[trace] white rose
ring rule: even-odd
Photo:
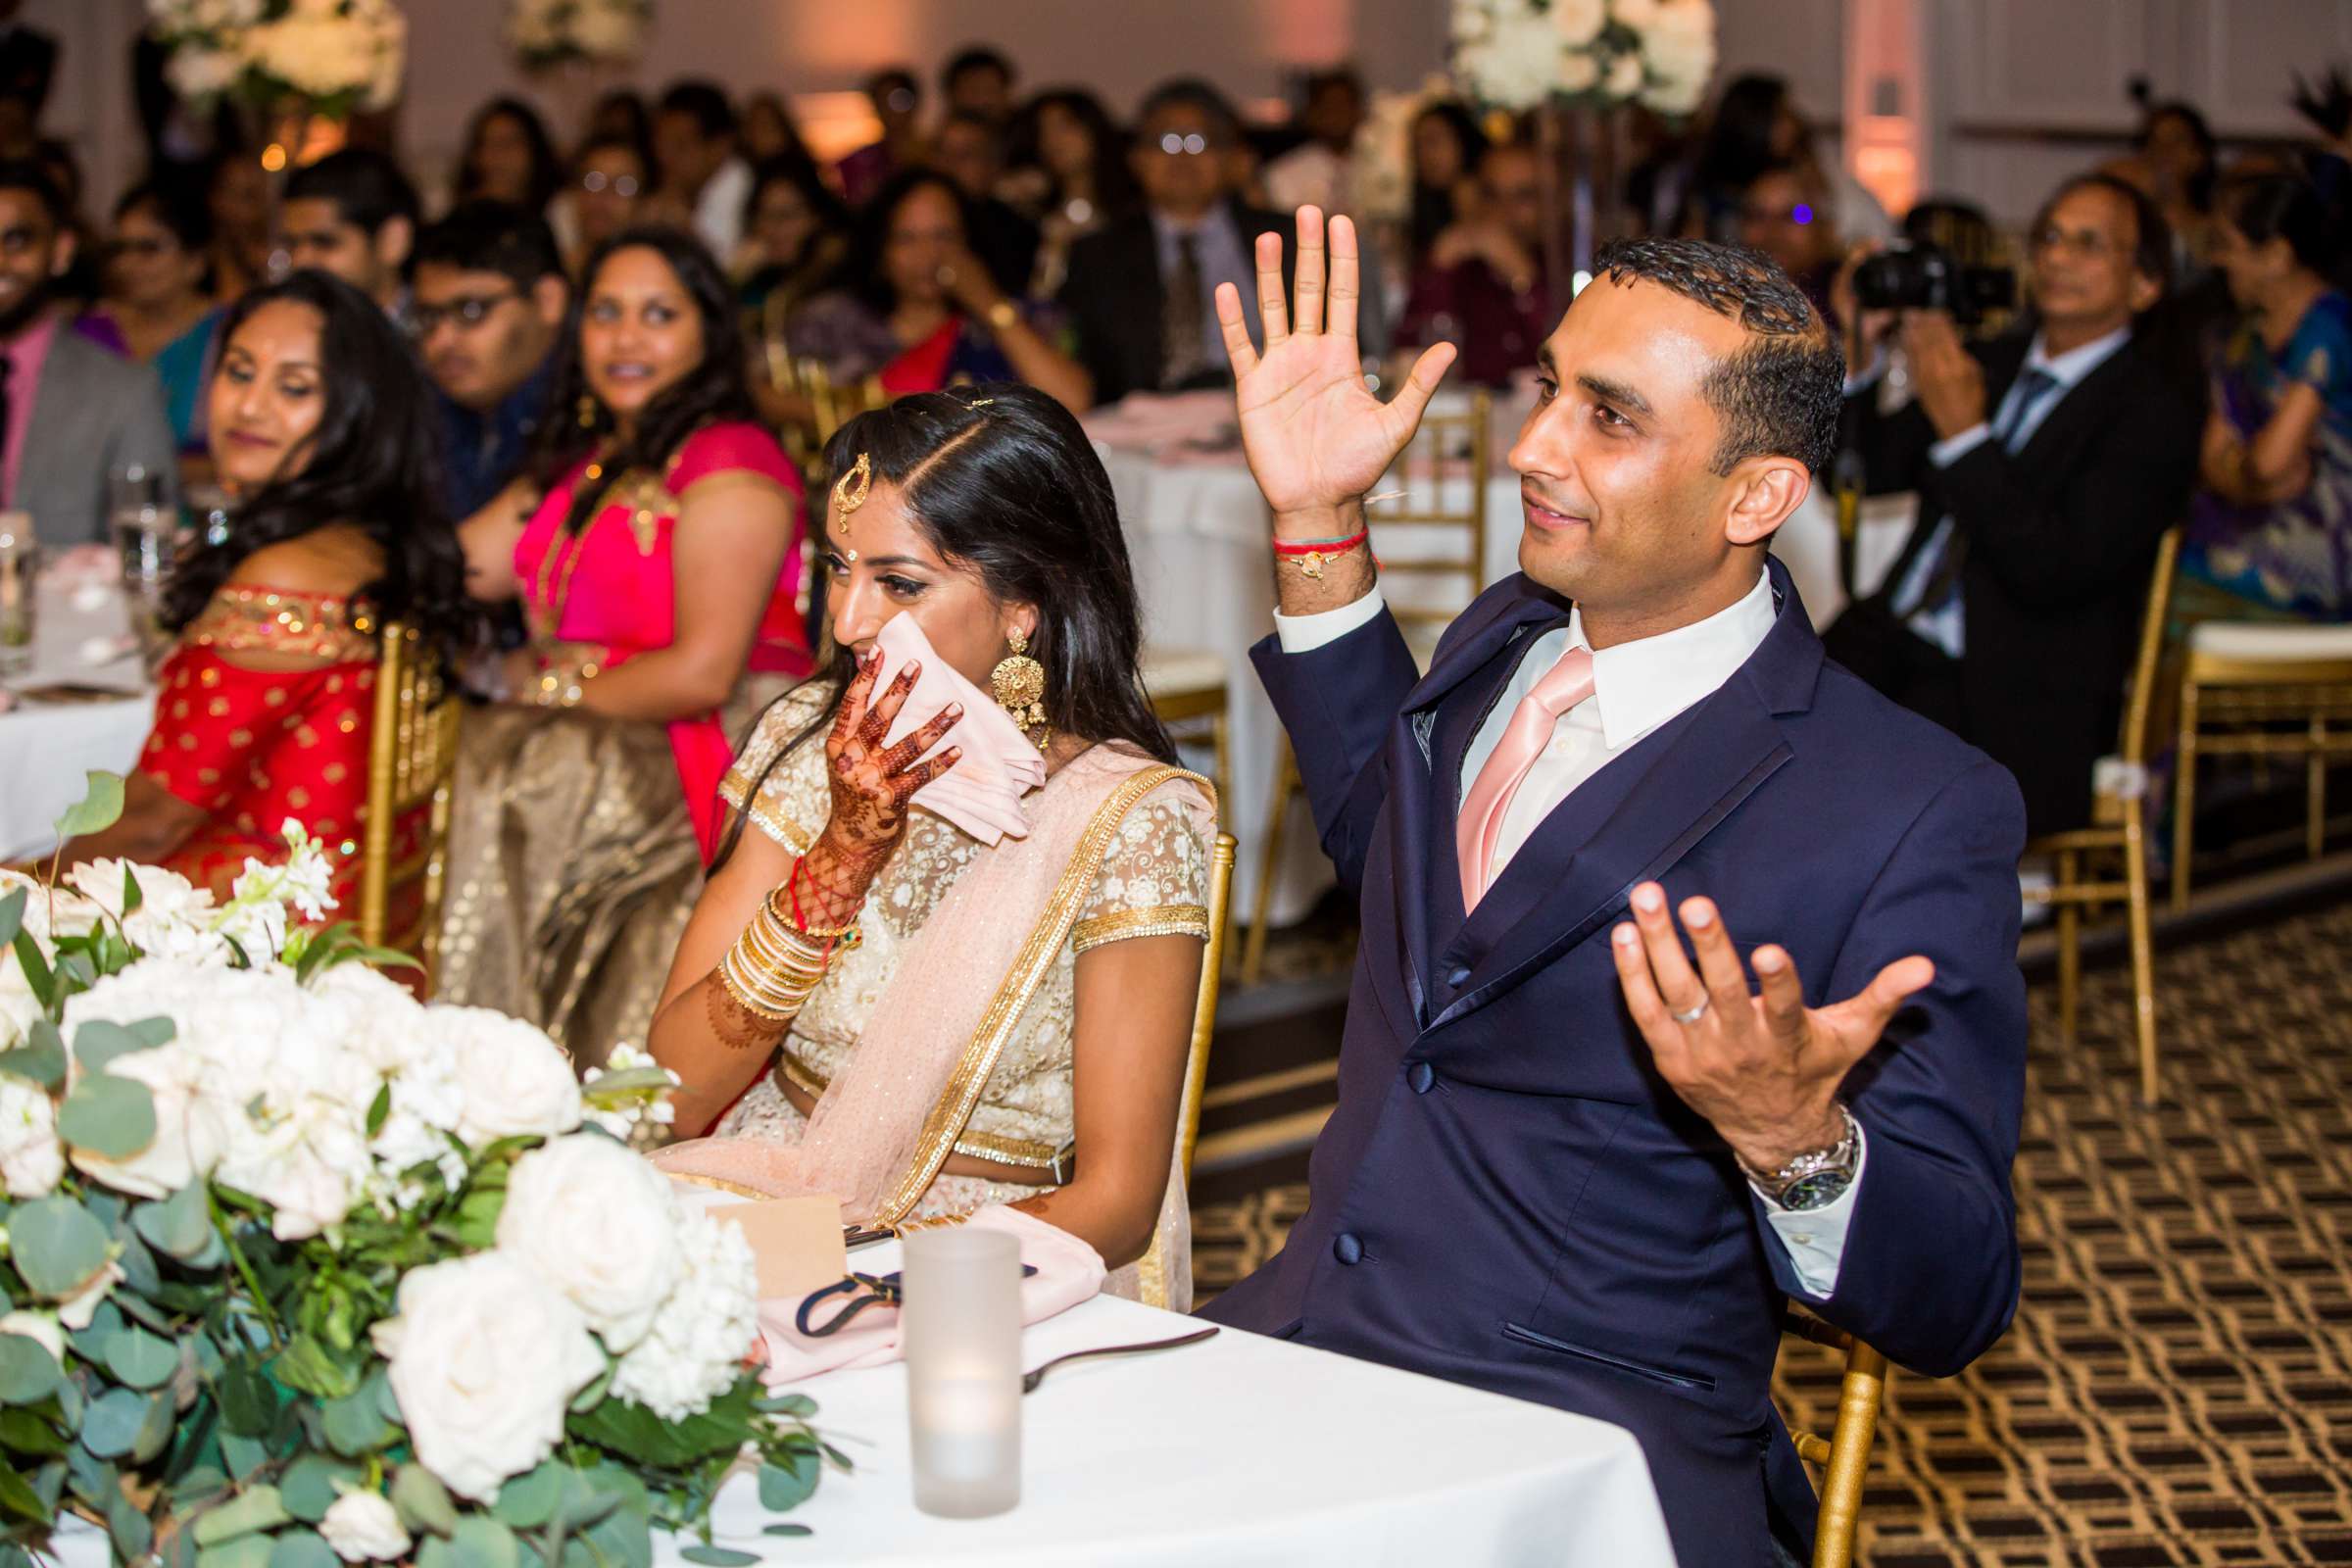
[[[0,1181],[12,1198],[26,1200],[44,1197],[53,1192],[64,1173],[64,1151],[56,1130],[54,1105],[47,1091],[11,1075],[0,1074]]]
[[[568,1401],[605,1369],[606,1361],[578,1309],[522,1261],[498,1250],[416,1269],[403,1278],[397,1294],[399,1317],[376,1325],[373,1344],[390,1361],[389,1379],[419,1460],[454,1493],[487,1503],[506,1479],[540,1464],[562,1438]]]
[[[1604,90],[1613,99],[1630,98],[1642,89],[1645,77],[1642,57],[1637,54],[1625,53],[1617,56],[1611,63],[1605,77]]]
[[[1591,53],[1577,52],[1562,56],[1557,85],[1565,92],[1578,93],[1589,91],[1600,81],[1600,71],[1597,63]]]
[[[409,1553],[413,1543],[390,1500],[377,1492],[354,1490],[346,1493],[328,1507],[319,1525],[319,1533],[339,1557],[348,1562],[400,1559]]]
[[[1579,48],[1592,42],[1607,21],[1605,0],[1551,0],[1549,16],[1559,43],[1571,48]]]
[[[17,1334],[33,1340],[43,1346],[60,1364],[64,1365],[66,1350],[65,1333],[57,1312],[20,1309],[0,1316],[0,1334]]]
[[[1612,20],[1637,31],[1644,30],[1656,15],[1661,0],[1608,0],[1608,9]]]
[[[244,73],[245,62],[231,50],[207,48],[189,42],[174,48],[166,66],[166,75],[172,88],[184,98],[201,101],[213,98],[229,90]]]
[[[429,1026],[441,1031],[463,1105],[457,1131],[473,1148],[510,1136],[553,1137],[578,1128],[583,1111],[576,1080],[564,1053],[538,1028],[488,1008],[437,1004],[427,1009]]]
[[[645,1159],[598,1132],[564,1137],[522,1156],[514,1164],[497,1230],[497,1247],[525,1261],[577,1307],[612,1352],[624,1352],[641,1339],[677,1281],[680,1209],[667,1178]]]
[[[611,61],[629,59],[637,53],[641,43],[641,32],[638,15],[626,5],[609,4],[585,4],[573,12],[571,29],[572,40],[581,51],[595,58]]]
[[[674,1291],[654,1319],[651,1331],[618,1361],[612,1387],[616,1396],[642,1405],[665,1420],[678,1421],[702,1412],[742,1374],[742,1363],[759,1334],[757,1257],[740,1227],[698,1209],[687,1212],[677,1234],[682,1267]]]

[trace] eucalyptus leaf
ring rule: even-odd
[[[202,1184],[194,1182],[162,1200],[138,1204],[132,1211],[132,1225],[139,1235],[158,1250],[184,1261],[202,1254],[215,1236]]]
[[[390,1494],[402,1525],[414,1535],[447,1537],[455,1530],[458,1518],[453,1500],[441,1482],[419,1462],[413,1461],[401,1466],[394,1477]],[[505,1493],[516,1484],[509,1481],[499,1499],[503,1508]]]
[[[7,1220],[12,1256],[24,1282],[36,1295],[63,1301],[76,1295],[108,1261],[108,1232],[92,1214],[71,1197],[55,1196],[19,1205]]]
[[[343,1568],[341,1560],[320,1535],[312,1530],[289,1530],[277,1535],[268,1562],[268,1568]]]
[[[253,1488],[231,1500],[204,1513],[194,1524],[194,1536],[199,1546],[213,1546],[258,1532],[272,1531],[290,1521],[277,1488],[266,1485]]]
[[[584,1096],[592,1100],[611,1095],[628,1094],[673,1087],[673,1081],[667,1070],[658,1067],[646,1066],[607,1072],[582,1086]]]
[[[220,1440],[221,1456],[233,1480],[242,1482],[250,1479],[273,1461],[273,1455],[269,1445],[260,1439],[243,1437],[223,1429]]]
[[[119,1388],[110,1390],[89,1404],[79,1431],[79,1443],[92,1453],[102,1458],[115,1459],[130,1453],[148,1414],[148,1398],[136,1391]]]
[[[492,1505],[495,1516],[516,1530],[534,1530],[547,1523],[554,1515],[563,1493],[565,1467],[560,1461],[551,1459],[524,1474],[509,1479],[501,1488]],[[399,1501],[396,1485],[395,1501]]]
[[[143,906],[143,891],[137,881],[133,862],[124,861],[123,866],[123,892],[121,908],[125,917]]]
[[[695,1544],[682,1548],[679,1554],[685,1561],[699,1565],[703,1568],[748,1568],[764,1560],[755,1553],[711,1545]]]
[[[781,1522],[764,1526],[761,1533],[765,1536],[783,1538],[806,1538],[814,1535],[811,1527],[802,1524],[786,1522]]]
[[[0,1464],[0,1510],[42,1524],[51,1522],[52,1513],[28,1481],[11,1464]]]
[[[68,1472],[67,1464],[61,1459],[54,1459],[39,1468],[32,1476],[31,1483],[35,1492],[41,1498],[44,1506],[54,1513],[62,1499]]]
[[[60,1387],[63,1370],[44,1345],[26,1335],[0,1333],[0,1401],[10,1405],[29,1404],[45,1398]]]
[[[53,1092],[64,1086],[68,1060],[61,1047],[36,1043],[28,1038],[27,1044],[0,1053],[0,1073],[7,1073]],[[46,1024],[46,1020],[39,1020],[35,1028]],[[49,1026],[50,1032],[54,1036],[54,1026]]]
[[[86,1360],[102,1362],[113,1338],[124,1328],[125,1322],[118,1302],[110,1297],[96,1304],[85,1327],[68,1332],[67,1341],[70,1348]]]
[[[493,1516],[469,1513],[459,1521],[451,1541],[462,1568],[519,1568],[519,1547],[514,1532]]]
[[[805,1394],[793,1393],[782,1395],[770,1395],[755,1399],[751,1408],[761,1413],[785,1415],[805,1420],[816,1413],[817,1406],[814,1400]]]
[[[758,1484],[760,1499],[763,1507],[772,1512],[786,1512],[806,1501],[815,1492],[821,1473],[821,1462],[814,1452],[778,1454],[760,1467]]]
[[[28,986],[45,1010],[53,1007],[58,1000],[54,975],[38,945],[27,931],[20,930],[15,935],[11,943]]]
[[[391,1086],[387,1081],[378,1090],[370,1103],[366,1122],[366,1129],[370,1140],[378,1134],[388,1119],[392,1104]]]
[[[71,1439],[41,1415],[27,1409],[10,1408],[0,1411],[0,1446],[12,1456],[47,1457],[64,1455],[71,1445]]]
[[[283,1506],[293,1518],[307,1524],[318,1524],[341,1494],[338,1484],[357,1485],[365,1478],[363,1470],[317,1453],[307,1453],[296,1459],[277,1482]]]
[[[328,1400],[321,1409],[323,1431],[328,1446],[338,1452],[357,1458],[387,1446],[400,1436],[399,1429],[383,1417],[380,1396],[372,1387],[362,1387],[348,1396]]]
[[[88,788],[84,798],[66,811],[55,823],[57,838],[61,843],[75,837],[99,832],[114,825],[122,816],[124,805],[124,780],[121,775],[97,770],[86,770]]]
[[[584,1542],[606,1568],[653,1568],[654,1557],[650,1521],[644,1512],[622,1507],[585,1533]]]
[[[106,1508],[106,1525],[116,1549],[117,1560],[125,1563],[136,1562],[152,1548],[154,1535],[152,1522],[147,1514],[132,1503],[126,1495],[118,1491]]]
[[[5,897],[0,897],[0,949],[10,945],[23,924],[23,915],[30,892],[30,888],[21,887]]]
[[[106,1363],[120,1381],[134,1389],[153,1390],[167,1383],[178,1369],[180,1357],[177,1344],[134,1327],[126,1327],[112,1338],[106,1349]]]
[[[155,1296],[165,1284],[153,1253],[129,1223],[125,1222],[115,1227],[117,1264],[123,1270],[123,1283],[129,1291],[124,1299],[137,1299],[143,1302]]]
[[[276,1399],[266,1378],[248,1362],[240,1360],[223,1366],[219,1379],[219,1396],[224,1431],[239,1437],[258,1439],[267,1434],[276,1415]]]
[[[356,1371],[335,1357],[317,1337],[302,1333],[270,1362],[270,1371],[283,1386],[332,1401],[338,1400],[358,1390],[360,1380]]]
[[[193,1568],[269,1568],[274,1545],[272,1538],[266,1534],[247,1534],[218,1546],[206,1546],[199,1541]],[[222,1510],[216,1508],[202,1517],[208,1520]]]
[[[175,1406],[172,1392],[166,1388],[149,1395],[144,1418],[135,1438],[131,1450],[131,1458],[140,1465],[148,1464],[162,1454],[170,1444],[174,1426]]]
[[[153,1141],[158,1128],[152,1093],[146,1083],[96,1071],[84,1075],[69,1094],[58,1113],[58,1131],[69,1145],[92,1151],[113,1160],[126,1160],[146,1149]]]
[[[428,1536],[416,1544],[416,1568],[460,1568],[460,1561],[450,1541],[440,1537]]]
[[[90,1020],[79,1025],[74,1034],[74,1049],[76,1059],[90,1072],[101,1072],[118,1056],[151,1049],[160,1042],[152,1042],[132,1027],[106,1020]]]

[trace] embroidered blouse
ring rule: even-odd
[[[1155,935],[1207,936],[1208,852],[1193,820],[1179,805],[1149,798],[1129,811],[1064,948],[1023,1011],[956,1148],[956,1153],[1050,1170],[1074,1142],[1075,962],[1079,954],[1109,943]],[[815,1097],[856,1049],[864,1023],[897,975],[906,945],[984,846],[943,820],[917,808],[906,838],[879,875],[858,916],[859,945],[835,955],[831,967],[795,1020],[778,1055],[777,1074]],[[785,744],[815,720],[830,692],[817,682],[780,700],[763,718],[720,787],[721,797],[793,854],[806,852],[831,811],[821,731],[775,767],[754,797],[753,783]]]

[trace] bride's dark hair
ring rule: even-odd
[[[1041,617],[1027,652],[1046,667],[1044,707],[1053,732],[1096,742],[1124,742],[1162,761],[1175,760],[1174,747],[1146,695],[1140,674],[1141,610],[1109,477],[1076,418],[1055,400],[1026,385],[1000,383],[906,396],[847,421],[826,446],[821,499],[862,453],[876,481],[898,485],[908,514],[945,561],[973,569],[996,600],[1035,605]],[[779,750],[751,789],[754,796],[778,762],[828,730],[856,665],[850,652],[841,649],[830,667],[810,678],[832,686],[821,715]],[[742,832],[739,815],[712,865],[722,864]]]

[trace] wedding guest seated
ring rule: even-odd
[[[304,271],[249,294],[224,318],[220,368],[208,387],[208,438],[218,478],[233,497],[225,538],[198,547],[170,584],[164,618],[178,640],[157,674],[157,712],[115,826],[66,845],[67,863],[107,856],[162,864],[224,899],[249,857],[270,863],[285,855],[281,824],[292,818],[327,846],[336,870],[332,889],[348,914],[356,909],[380,626],[394,617],[418,626],[442,648],[461,646],[473,623],[457,537],[433,480],[430,395],[407,346],[368,299],[319,271]],[[413,853],[426,824],[422,818],[399,824],[395,853]]]
[[[827,282],[846,260],[852,223],[848,211],[823,181],[815,166],[804,158],[783,157],[759,166],[746,211],[745,269],[739,294],[742,307],[766,329],[779,330],[788,314]]]
[[[895,67],[878,72],[867,79],[863,89],[882,131],[879,139],[843,157],[836,170],[844,197],[854,207],[863,208],[883,186],[903,171],[919,166],[926,161],[926,148],[920,128],[921,84],[910,71]]]
[[[2352,303],[2327,281],[2334,263],[2328,213],[2313,188],[2297,174],[2261,174],[2225,181],[2216,206],[2216,259],[2245,318],[2219,352],[2201,452],[2201,482],[2183,551],[2179,618],[2352,618]]]
[[[213,236],[211,256],[216,303],[232,304],[268,277],[275,222],[270,177],[255,156],[230,147],[218,152],[204,168],[203,186]]]
[[[2158,539],[2184,517],[2195,467],[2199,416],[2194,388],[2167,375],[2137,320],[2165,296],[2171,253],[2162,219],[2142,193],[2107,175],[2085,175],[2061,185],[2030,228],[2034,336],[1968,344],[1944,311],[1901,312],[1900,336],[1916,397],[1891,414],[1881,413],[1871,356],[1897,325],[1885,312],[1861,313],[1864,365],[1845,401],[1871,491],[1918,491],[1918,520],[1877,593],[1848,607],[1824,636],[1831,655],[1883,693],[1980,747],[2016,774],[2033,834],[2070,830],[2089,822],[2093,764],[2114,737]],[[1850,264],[1837,285],[1838,318],[1854,320]]]
[[[282,206],[283,241],[293,266],[327,270],[367,294],[397,321],[405,320],[407,303],[402,281],[414,248],[419,217],[419,199],[411,181],[392,158],[371,149],[347,148],[291,173],[285,184]]]
[[[1412,189],[1408,235],[1410,269],[1416,274],[1439,237],[1466,216],[1477,200],[1477,177],[1491,141],[1468,107],[1457,100],[1440,100],[1417,114],[1411,128]]]
[[[722,786],[737,816],[671,967],[650,1043],[659,1062],[681,1075],[677,1128],[691,1132],[725,1114],[710,1142],[672,1147],[663,1164],[772,1192],[829,1192],[860,1222],[961,1216],[1007,1203],[1087,1240],[1115,1272],[1109,1290],[1135,1296],[1142,1256],[1163,1212],[1181,1227],[1187,1207],[1171,1141],[1206,931],[1207,848],[1215,810],[1203,781],[1164,765],[1175,756],[1139,681],[1140,607],[1107,475],[1073,416],[1035,389],[999,385],[910,397],[847,422],[829,446],[831,570],[826,594],[837,662],[766,712]],[[1031,831],[987,842],[928,808],[920,789],[943,771],[1022,754],[1045,782],[1023,799]],[[886,751],[879,742],[910,687],[866,662],[900,616],[914,622],[938,662],[1006,705],[947,712]],[[1162,1286],[1180,1309],[1189,1297],[1189,1242],[1163,1258]],[[993,1043],[976,1068],[958,1064],[973,1040]],[[916,759],[945,733],[951,745],[931,761]],[[797,980],[769,966],[787,954]]]
[[[731,266],[742,238],[745,207],[752,186],[752,170],[737,150],[735,114],[725,92],[713,82],[689,79],[670,86],[655,107],[653,125],[654,146],[663,193],[686,208],[692,228],[723,267]]]
[[[519,206],[534,214],[544,214],[564,185],[564,168],[542,120],[526,101],[510,96],[495,98],[476,111],[466,129],[451,188],[455,203],[488,200]]]
[[[950,115],[940,128],[933,147],[933,164],[963,191],[971,220],[971,245],[1004,291],[1017,297],[1023,294],[1033,272],[1041,239],[1039,226],[999,196],[998,187],[1004,173],[1004,137],[1000,122],[961,109]]]
[[[1039,387],[1075,412],[1090,406],[1091,386],[1086,370],[1060,350],[1004,291],[969,246],[969,204],[954,181],[934,171],[913,170],[894,179],[861,214],[857,242],[834,289],[808,302],[787,328],[794,354],[820,360],[838,384],[875,376],[892,397],[988,381],[1017,379]]]
[[[1350,68],[1310,73],[1303,86],[1303,103],[1298,125],[1305,140],[1267,164],[1263,177],[1269,205],[1279,211],[1293,211],[1301,206],[1313,205],[1327,213],[1352,213],[1354,139],[1364,117],[1365,95],[1361,76]]]
[[[107,296],[101,309],[121,334],[130,358],[156,371],[174,440],[182,452],[204,448],[203,392],[212,368],[222,313],[214,303],[211,286],[211,221],[198,194],[179,187],[146,183],[133,187],[117,202],[106,269]]]
[[[110,479],[130,466],[161,477],[168,501],[176,492],[174,443],[154,370],[121,359],[71,329],[55,281],[73,264],[74,246],[57,190],[37,164],[0,160],[0,506],[31,514],[38,538],[52,549],[107,540]]]
[[[1101,229],[1114,214],[1123,213],[1135,199],[1136,187],[1129,170],[1125,138],[1094,94],[1075,88],[1056,88],[1041,94],[1023,109],[1010,137],[1019,169],[1006,182],[1014,200],[1040,219],[1041,244],[1027,291],[1032,298],[1053,298],[1066,278],[1068,252],[1076,241]]]
[[[740,735],[764,705],[811,667],[799,608],[801,479],[771,437],[752,419],[738,318],[723,274],[692,237],[667,228],[625,231],[592,256],[564,331],[550,407],[530,471],[463,526],[471,593],[488,602],[519,601],[532,642],[504,659],[497,705],[469,714],[461,739],[439,994],[530,1019],[566,1045],[582,1067],[599,1063],[617,1040],[643,1041],[661,979],[718,839],[717,788]]]
[[[808,150],[781,96],[772,91],[760,91],[748,99],[739,118],[739,147],[744,159],[755,167],[773,159],[812,160]]]
[[[970,45],[956,51],[941,69],[940,84],[948,115],[967,114],[979,117],[984,122],[1002,127],[1013,114],[1016,72],[1012,62],[1000,51],[985,45]]]
[[[552,219],[565,258],[567,273],[576,277],[587,255],[623,231],[642,222],[642,206],[655,187],[654,159],[646,143],[627,136],[593,136],[583,145],[574,161],[573,176]]]
[[[1282,234],[1288,256],[1295,228],[1290,219],[1245,206],[1240,200],[1241,121],[1221,94],[1203,82],[1180,79],[1155,89],[1143,103],[1132,162],[1145,206],[1073,246],[1061,301],[1076,333],[1077,357],[1092,378],[1095,397],[1107,404],[1137,390],[1171,390],[1221,384],[1230,379],[1212,301],[1217,284],[1231,282],[1241,289],[1252,331],[1257,325],[1252,246],[1262,232]]]
[[[1520,144],[1493,146],[1479,162],[1476,216],[1456,222],[1439,235],[1414,281],[1397,336],[1400,344],[1422,347],[1442,341],[1460,345],[1462,374],[1471,383],[1492,387],[1506,386],[1515,372],[1531,366],[1559,316],[1545,279],[1541,173],[1536,152]]]
[[[1740,244],[1766,255],[1803,290],[1815,308],[1829,314],[1830,285],[1843,258],[1836,237],[1834,197],[1819,169],[1803,159],[1777,160],[1760,172],[1743,192],[1738,214]],[[1843,324],[1832,317],[1833,329]]]
[[[444,441],[442,453],[448,508],[452,516],[468,517],[489,504],[522,469],[546,414],[554,352],[565,315],[569,291],[552,233],[537,211],[489,200],[462,205],[419,236],[414,268],[412,324],[415,340],[436,391]]]

